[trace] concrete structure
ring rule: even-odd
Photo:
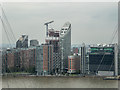
[[[39,44],[40,43],[36,40],[30,40],[30,46],[38,46]]]
[[[68,56],[68,73],[71,73],[69,74],[74,73],[80,74],[78,73],[80,73],[80,56],[76,55],[70,55],[72,56]]]
[[[28,48],[28,36],[26,35],[22,35],[22,37],[20,37],[16,43],[16,48]]]
[[[53,68],[52,64],[53,66],[53,47],[54,46],[45,44],[43,45],[37,46],[36,49],[36,67],[37,75],[48,75],[52,74],[53,70],[52,66]]]
[[[68,66],[68,56],[71,55],[71,24],[68,22],[66,22],[63,26],[60,31],[60,45],[61,51],[60,49],[61,53],[61,73],[63,73],[67,72]]]
[[[114,55],[114,45],[113,44],[111,45],[100,45],[96,47],[92,46],[94,47],[89,47],[91,48],[91,52],[89,54],[89,68],[90,74],[97,74],[99,70],[100,71],[114,71],[115,67],[114,58],[115,60]]]

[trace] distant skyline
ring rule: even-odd
[[[64,3],[66,2],[60,3],[52,3],[46,2],[48,3],[3,3],[3,8],[9,22],[11,26],[17,40],[22,34],[25,34],[29,36],[29,40],[32,39],[37,39],[40,43],[40,44],[45,42],[46,29],[44,25],[44,23],[48,22],[49,21],[54,20],[54,23],[53,23],[48,27],[53,28],[56,30],[60,30],[64,24],[64,23],[68,21],[71,23],[72,27],[71,33],[72,37],[72,44],[82,44],[83,42],[87,44],[105,43],[108,44],[110,43],[112,36],[112,34],[116,28],[118,23],[118,4],[117,2],[105,3],[93,3],[95,2],[87,3],[89,2],[83,3],[82,2],[76,3]],[[8,41],[6,37],[5,31],[2,31],[2,43],[8,43]],[[18,40],[14,41],[16,42]]]

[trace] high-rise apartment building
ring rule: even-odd
[[[18,40],[16,43],[16,48],[28,48],[28,36],[26,35],[22,35]]]
[[[44,44],[43,45],[37,46],[36,49],[36,67],[37,75],[48,75],[52,74],[53,70],[53,46],[52,45]]]
[[[60,42],[61,56],[61,71],[62,73],[67,72],[68,66],[68,56],[71,55],[71,24],[68,22],[66,22],[63,26],[60,31]]]
[[[84,43],[83,42],[81,49],[81,60],[80,64],[82,64],[80,66],[81,74],[86,74],[86,48]]]

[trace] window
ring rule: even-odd
[[[63,31],[60,32],[63,33]]]
[[[66,31],[63,32],[66,33]]]

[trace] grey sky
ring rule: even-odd
[[[79,2],[73,3],[50,3],[46,2],[48,3],[4,3],[3,6],[5,12],[8,19],[10,23],[14,33],[17,39],[23,34],[25,34],[29,35],[29,39],[38,39],[40,43],[46,42],[45,41],[45,28],[44,23],[51,20],[54,20],[54,23],[51,24],[50,27],[55,29],[56,30],[60,30],[64,23],[68,21],[72,24],[72,44],[79,44],[83,43],[83,42],[88,44],[103,43],[110,43],[111,37],[112,39],[112,34],[114,30],[117,25],[118,17],[117,13],[118,6],[117,8],[117,3],[87,3],[83,3]],[[3,43],[7,43],[8,41],[4,32],[3,30]]]

